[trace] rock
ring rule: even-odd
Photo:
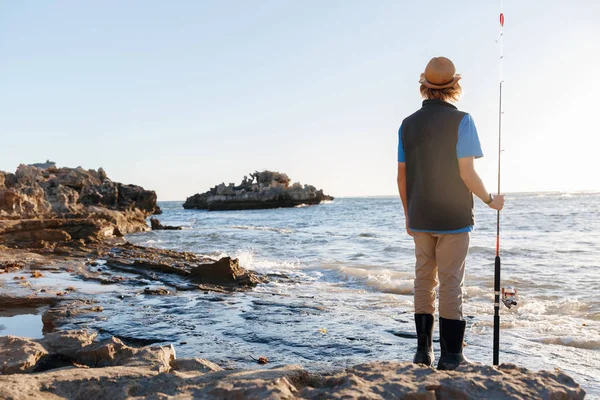
[[[216,364],[210,361],[204,359],[196,358],[191,359],[176,359],[171,362],[171,366],[173,370],[180,372],[190,372],[205,373],[221,371],[224,370]]]
[[[148,295],[168,295],[172,294],[172,292],[165,288],[150,288],[148,287],[144,289],[143,294]]]
[[[134,349],[126,345],[120,340],[114,337],[99,342],[91,344],[77,351],[74,358],[82,364],[92,367],[102,367],[119,365],[126,359],[131,358],[134,354]]]
[[[306,387],[300,393],[301,397],[309,399],[326,398],[330,399],[375,398],[418,399],[442,399],[446,398],[459,399],[480,399],[484,398],[505,399],[514,399],[516,393],[521,398],[554,399],[584,399],[585,393],[573,379],[560,372],[534,372],[508,364],[502,364],[498,368],[475,364],[463,366],[454,371],[438,371],[434,369],[409,363],[387,362],[372,362],[350,368],[343,372],[328,377],[320,383],[320,387]]]
[[[26,309],[34,310],[38,307],[48,305],[52,305],[56,303],[58,299],[51,297],[47,297],[42,295],[38,296],[36,295],[23,297],[10,295],[11,294],[0,293],[0,310],[6,310],[23,308]]]
[[[31,372],[35,367],[39,360],[48,355],[48,351],[40,344],[30,339],[11,336],[4,336],[0,338],[0,374],[14,374]]]
[[[176,360],[176,353],[174,348],[171,344],[167,346],[159,346],[145,347],[141,349],[137,349],[132,357],[124,360],[118,365],[129,366],[136,366],[147,367],[154,371],[161,373],[171,371],[171,363]]]
[[[103,170],[85,170],[81,168],[57,168],[51,161],[45,164],[20,165],[14,174],[0,172],[0,243],[15,247],[25,247],[36,248],[51,247],[56,243],[81,243],[99,241],[114,237],[119,237],[129,233],[149,230],[145,220],[149,215],[161,213],[156,203],[156,193],[137,186],[112,182]]]
[[[250,175],[251,181],[245,177],[240,186],[219,184],[203,194],[197,194],[186,199],[183,208],[188,209],[227,210],[262,209],[285,207],[293,207],[304,204],[309,205],[318,204],[325,200],[333,200],[333,197],[324,194],[322,190],[318,190],[313,186],[296,183],[290,186],[290,179],[286,174],[270,171],[256,172]]]
[[[66,231],[58,229],[47,229],[39,227],[40,229],[25,230],[13,232],[8,232],[3,236],[5,243],[15,245],[21,245],[26,243],[31,247],[45,247],[41,244],[48,242],[69,242],[72,238]]]
[[[157,373],[144,368],[134,367],[109,367],[93,369],[71,368],[67,369],[53,370],[33,375],[7,376],[0,376],[0,399],[10,399],[19,400],[24,399],[48,400],[71,399],[100,400],[106,399],[115,400],[122,400],[130,398],[140,393],[147,393],[146,398],[160,398],[156,393],[165,393],[163,387],[165,383],[159,378],[151,384],[151,379],[156,379]]]
[[[171,367],[171,362],[176,359],[174,346],[162,346],[146,347],[138,349],[127,346],[115,336],[97,343],[91,344],[81,349],[75,353],[74,357],[77,362],[92,367],[121,366],[143,366],[159,372],[168,372]]]
[[[300,398],[298,390],[290,381],[290,376],[295,376],[300,372],[299,367],[281,367],[273,370],[257,371],[248,371],[220,373],[215,373],[211,374],[212,381],[202,389],[202,394],[207,398],[221,399],[228,400],[247,399],[290,400]],[[206,379],[206,375],[202,376]]]
[[[151,218],[150,220],[151,224],[151,229],[154,230],[180,230],[183,228],[180,226],[166,226],[161,224],[159,220],[155,218]]]
[[[21,263],[17,262],[3,262],[1,263],[0,264],[0,274],[2,273],[6,273],[15,272],[21,269],[25,266]]]
[[[297,367],[283,367],[271,370],[249,371],[221,371],[202,374],[159,373],[142,367],[118,366],[114,367],[84,369],[76,368],[49,371],[34,375],[0,376],[0,398],[55,399],[63,398],[72,399],[105,399],[118,400],[132,398],[161,398],[222,400],[261,399],[275,400],[284,399],[295,399],[296,388],[289,382],[302,371]]]
[[[35,168],[45,169],[56,168],[56,163],[53,161],[48,160],[44,163],[38,163],[30,164],[27,166],[37,167]]]
[[[297,366],[286,366],[270,369],[226,371],[211,371],[212,366],[205,368],[205,360],[171,360],[172,373],[161,373],[155,368],[144,364],[85,369],[75,368],[49,371],[32,375],[20,375],[0,376],[0,398],[85,398],[89,399],[162,398],[241,399],[419,399],[479,399],[483,398],[504,399],[531,398],[551,400],[556,399],[584,399],[585,391],[569,377],[561,372],[534,372],[506,363],[497,368],[489,366],[475,365],[461,367],[455,371],[441,371],[409,363],[387,362],[373,362],[356,366],[340,372],[326,375],[312,374]]]
[[[57,354],[71,358],[75,358],[77,352],[81,350],[84,347],[91,345],[98,333],[93,333],[83,330],[70,330],[68,331],[58,331],[46,334],[40,342],[47,350],[51,354]]]
[[[90,302],[75,300],[67,303],[62,303],[54,306],[45,311],[42,315],[43,333],[47,334],[54,331],[58,327],[66,323],[67,319],[71,320],[79,316],[94,313],[103,312],[103,306],[90,306]]]
[[[211,264],[200,265],[192,268],[189,275],[190,279],[195,282],[202,283],[225,284],[237,284],[254,285],[262,281],[256,278],[257,277],[240,267],[237,259],[232,259],[229,257],[224,257],[219,260]]]

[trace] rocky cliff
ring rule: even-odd
[[[228,210],[263,209],[286,207],[293,207],[304,204],[309,205],[318,204],[325,200],[333,200],[333,197],[324,194],[322,190],[317,190],[314,186],[297,183],[291,184],[291,180],[286,174],[272,171],[256,172],[251,174],[249,179],[246,175],[241,184],[236,186],[233,182],[226,186],[223,182],[203,194],[197,194],[186,199],[183,207],[187,209]]]
[[[138,186],[121,184],[110,180],[103,169],[93,170],[85,170],[81,168],[57,168],[53,162],[43,164],[29,165],[20,165],[14,174],[0,171],[0,244],[16,247],[45,247],[52,244],[76,241],[81,242],[97,241],[106,238],[123,236],[128,233],[149,230],[145,220],[149,215],[161,213],[156,203],[156,193]]]

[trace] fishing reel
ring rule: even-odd
[[[511,287],[504,288],[503,286],[501,293],[501,297],[502,301],[506,307],[510,309],[513,306],[517,306],[517,298],[518,300],[517,294],[517,290]]]

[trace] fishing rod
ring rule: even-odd
[[[501,291],[500,287],[501,277],[500,240],[500,211],[497,211],[496,250],[494,274],[494,320],[493,343],[493,365],[497,366],[499,362],[500,320],[499,310],[500,308],[500,297]],[[502,114],[502,94],[503,78],[502,74],[503,52],[503,29],[504,23],[503,4],[503,0],[501,0],[500,19],[500,35],[499,39],[500,49],[500,72],[499,95],[499,119],[498,142],[498,195],[500,195],[501,187],[501,154]]]

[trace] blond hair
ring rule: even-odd
[[[437,99],[450,102],[457,102],[462,95],[462,88],[458,82],[453,87],[441,89],[432,89],[427,87],[423,85],[420,86],[420,90],[421,96],[425,99]]]

